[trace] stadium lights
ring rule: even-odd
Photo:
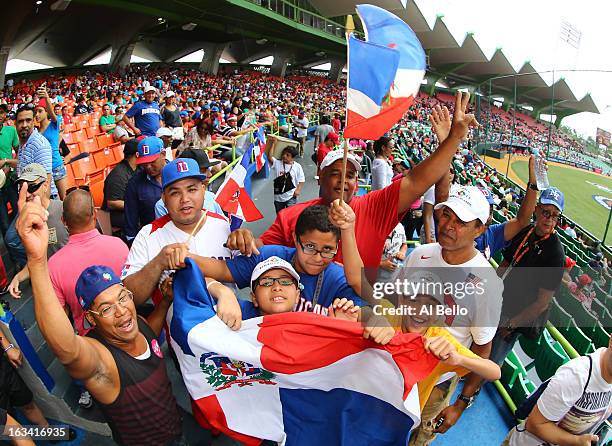
[[[68,7],[71,2],[71,0],[57,0],[51,5],[50,9],[53,11],[65,11]]]
[[[38,0],[34,3],[38,6],[41,5],[43,3],[42,0]]]
[[[183,30],[188,31],[192,31],[196,28],[197,24],[192,22],[185,24],[182,27]]]

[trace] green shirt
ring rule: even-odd
[[[102,126],[111,124],[115,124],[115,118],[112,114],[108,116],[101,116],[99,121],[99,125]],[[107,131],[108,134],[112,133],[115,129],[111,129]]]
[[[12,159],[13,157],[12,149],[19,146],[19,141],[17,132],[14,126],[2,126],[0,129],[0,158],[5,159]]]

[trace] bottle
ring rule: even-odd
[[[536,183],[538,190],[542,191],[549,188],[549,183],[545,161],[543,155],[539,153],[539,149],[532,149],[532,152],[535,156],[535,167]]]

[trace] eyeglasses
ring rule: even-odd
[[[18,190],[20,190],[22,186],[22,184],[27,183],[27,189],[29,194],[32,194],[36,192],[45,182],[46,181],[41,181],[37,183],[33,183],[25,181],[26,180],[22,180],[17,182],[17,186]]]
[[[32,111],[35,109],[35,105],[34,104],[30,102],[30,103],[23,104],[19,106],[16,112],[16,114],[18,114],[23,111]]]
[[[313,255],[320,254],[322,258],[329,259],[333,259],[337,253],[337,245],[336,250],[332,251],[328,250],[318,250],[312,244],[303,245],[299,237],[297,237],[298,242],[303,252],[308,255]]]
[[[75,186],[71,187],[66,190],[66,196],[72,192],[76,190],[83,190],[89,192],[90,192],[90,187],[87,185],[78,185],[80,186]]]
[[[550,211],[549,210],[541,209],[541,213],[544,218],[549,219],[549,218],[553,220],[553,221],[557,221],[560,219],[561,215],[562,214],[554,214]]]
[[[117,305],[118,305],[124,308],[128,306],[129,302],[133,301],[133,296],[132,292],[126,289],[122,289],[122,291],[120,292],[116,303],[105,305],[100,311],[88,310],[92,313],[103,318],[107,318],[111,317],[114,313]]]
[[[282,276],[284,277],[266,277],[258,279],[255,283],[257,285],[255,286],[272,287],[276,281],[280,286],[287,286],[296,285],[296,282],[294,278],[290,277]]]

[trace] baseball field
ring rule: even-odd
[[[550,163],[548,172],[550,184],[559,188],[565,194],[565,209],[564,213],[597,238],[601,240],[603,237],[612,202],[612,178],[556,163]],[[527,157],[513,156],[510,161],[509,178],[524,187],[528,177]],[[493,167],[505,175],[508,159],[494,159],[487,156],[486,163]],[[612,223],[607,235],[606,245],[612,245]]]

